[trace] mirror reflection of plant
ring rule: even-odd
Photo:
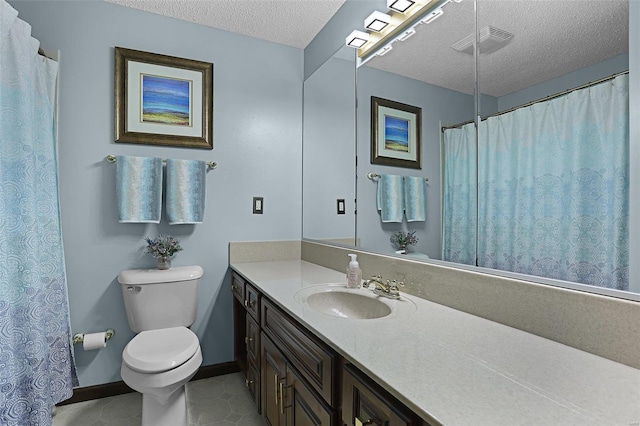
[[[416,231],[406,232],[400,231],[396,231],[391,236],[390,241],[395,248],[399,250],[402,249],[406,249],[410,245],[414,245],[418,243],[418,238],[416,235]]]
[[[179,243],[179,240],[168,235],[159,234],[154,240],[145,235],[144,240],[148,243],[144,253],[150,253],[155,258],[169,258],[179,251],[183,250]]]

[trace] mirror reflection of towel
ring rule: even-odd
[[[179,224],[195,224],[202,223],[205,209],[206,185],[206,162],[199,160],[187,160],[167,159],[166,204],[166,208],[167,218],[170,225]]]
[[[406,217],[408,222],[422,221],[426,221],[426,182],[424,177],[404,176],[404,206]]]
[[[403,180],[403,176],[393,175],[381,175],[378,180],[377,195],[377,207],[380,212],[382,223],[394,222],[401,223],[403,220],[404,201]]]
[[[162,196],[162,159],[149,157],[118,156],[116,162],[116,192],[118,219],[120,223],[159,223],[161,218]]]

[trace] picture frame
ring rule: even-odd
[[[175,57],[140,51],[115,46],[115,142],[209,149],[213,149],[213,63]]]
[[[385,99],[371,96],[371,164],[375,164],[416,169],[421,169],[421,108]]]

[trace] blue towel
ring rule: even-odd
[[[404,202],[403,181],[403,177],[396,175],[381,175],[378,180],[377,195],[377,207],[380,212],[382,222],[396,222],[401,223],[403,219]]]
[[[161,158],[125,156],[118,156],[116,164],[116,190],[118,217],[120,223],[159,223],[161,217],[162,195],[162,162]]]
[[[404,176],[404,205],[406,217],[408,222],[422,221],[426,221],[426,183],[425,178],[420,177]]]
[[[167,159],[166,206],[167,217],[170,225],[179,224],[193,224],[202,223],[205,209],[206,183],[206,162],[199,160],[185,160]]]

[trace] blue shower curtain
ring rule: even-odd
[[[477,157],[475,123],[471,123],[458,128],[447,129],[443,134],[444,170],[443,217],[443,259],[453,262],[474,265],[476,264],[476,207],[477,187],[476,183],[477,165]]]
[[[58,179],[56,145],[54,138],[54,106],[57,63],[37,54],[39,43],[30,36],[30,26],[17,18],[17,12],[4,1],[0,0],[0,274],[0,425],[50,425],[52,405],[72,396],[72,388],[78,384],[72,352],[67,293],[58,198]]]
[[[541,102],[481,121],[478,131],[478,201],[477,265],[485,267],[623,290],[628,290],[629,151],[628,74],[545,102]],[[460,195],[457,187],[448,183],[447,172],[450,167],[445,163],[445,208],[448,199],[457,198],[472,199],[466,193]],[[472,204],[454,204],[453,209],[471,210]],[[446,161],[465,162],[468,154],[461,160],[454,155],[445,157]],[[450,237],[445,234],[444,241],[461,239],[467,241],[468,235]],[[455,257],[445,251],[445,260],[457,261]],[[475,228],[475,221],[469,221],[469,227]]]

